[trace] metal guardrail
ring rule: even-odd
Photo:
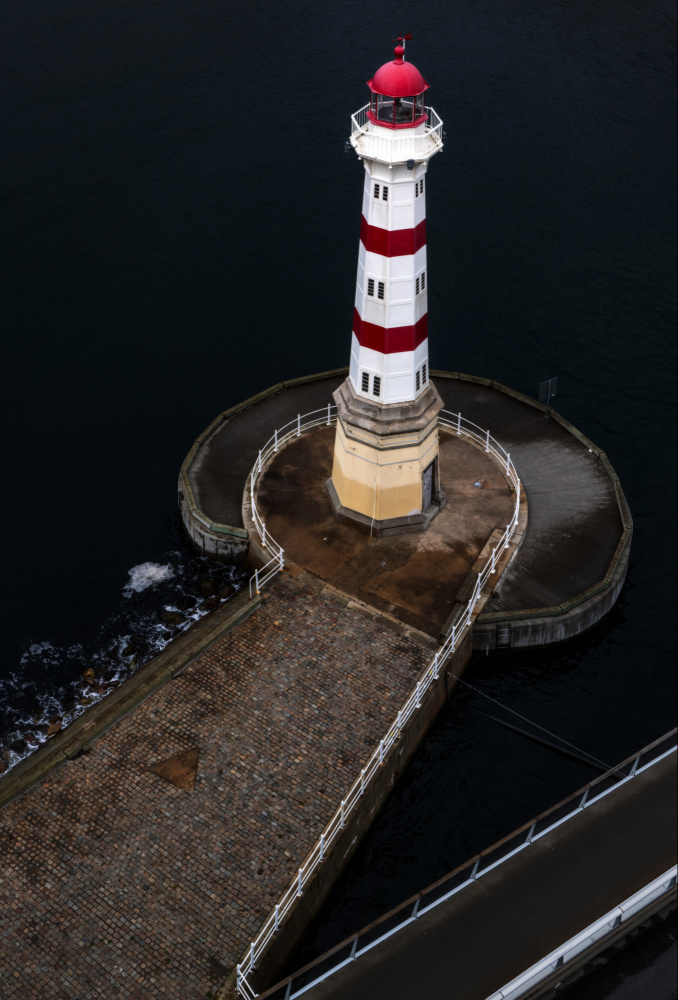
[[[598,941],[602,940],[650,904],[670,892],[676,885],[678,867],[674,866],[575,936],[490,996],[487,1000],[516,1000],[553,973],[563,969],[563,974],[567,974],[567,964]]]
[[[485,567],[478,577],[471,597],[454,624],[446,641],[434,655],[388,729],[309,854],[294,880],[264,923],[247,954],[237,966],[237,990],[248,1000],[257,997],[247,978],[304,888],[324,859],[328,850],[344,828],[348,818],[364,794],[367,786],[379,771],[391,749],[398,740],[404,727],[421,706],[427,691],[438,678],[441,669],[457,647],[471,623],[474,609],[488,580],[494,574],[500,554],[506,549],[519,523],[520,507],[520,481],[509,454],[487,431],[457,414],[445,410],[438,420],[441,425],[459,435],[473,439],[502,463],[505,474],[515,490],[514,513],[503,534],[495,546]],[[284,568],[284,549],[270,536],[256,506],[256,484],[269,459],[285,444],[312,427],[336,423],[336,406],[329,405],[325,408],[301,415],[275,431],[260,451],[250,475],[250,483],[253,521],[262,544],[271,555],[269,562],[250,579],[250,595]]]
[[[378,133],[372,131],[373,125],[366,116],[370,106],[368,103],[351,116],[351,129],[350,142],[360,156],[375,157],[390,163],[404,162],[410,159],[425,160],[443,147],[443,122],[432,107],[426,106],[425,110],[429,118],[422,133],[405,135],[401,129],[382,128]]]
[[[632,780],[644,771],[676,751],[677,742],[676,729],[575,793],[564,802],[547,811],[498,844],[493,846],[446,878],[434,884],[334,949],[273,990],[266,993],[267,1000],[294,1000],[308,990],[452,896],[470,886],[485,874],[537,841],[543,836],[578,814],[610,792]],[[487,1000],[515,1000],[561,965],[566,963],[672,887],[677,879],[675,867],[654,881],[554,951],[494,994]],[[257,996],[251,991],[246,997]]]

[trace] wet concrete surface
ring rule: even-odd
[[[452,433],[440,432],[440,467],[442,488],[447,493],[447,504],[425,531],[377,539],[353,525],[336,523],[324,485],[331,474],[335,427],[317,427],[281,450],[260,479],[257,506],[269,532],[284,549],[286,557],[331,585],[434,636],[438,636],[463,582],[493,530],[498,527],[503,530],[513,515],[514,497],[498,463],[478,447]]]
[[[520,611],[563,604],[604,579],[623,530],[613,483],[598,457],[556,420],[545,418],[542,411],[494,387],[455,377],[432,377],[448,411],[461,414],[489,432],[509,451],[527,495],[530,510],[527,532],[519,554],[484,609],[486,613]],[[202,446],[189,472],[197,505],[211,520],[242,528],[241,504],[246,480],[260,449],[273,432],[300,414],[331,404],[333,391],[343,380],[343,374],[281,389],[224,422]],[[392,604],[392,597],[375,594],[372,603],[382,600]]]

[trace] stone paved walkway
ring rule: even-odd
[[[264,605],[93,745],[0,813],[0,995],[5,998],[191,1000],[210,996],[223,981],[311,846],[414,683],[430,653],[410,639],[286,575],[271,586]],[[196,748],[200,751],[194,793],[190,794],[149,770],[168,757]]]

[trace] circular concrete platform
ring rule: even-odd
[[[497,460],[467,439],[440,429],[440,479],[447,496],[446,505],[423,532],[377,538],[349,523],[337,523],[324,484],[331,474],[334,448],[335,426],[319,426],[293,440],[273,458],[259,481],[256,498],[259,515],[289,560],[333,586],[437,638],[456,601],[457,595],[494,528],[504,529],[514,514],[514,494]]]
[[[520,551],[474,626],[474,647],[488,651],[499,647],[540,645],[574,636],[597,622],[615,603],[625,578],[632,535],[632,521],[618,478],[604,453],[554,411],[545,419],[543,405],[493,381],[457,373],[431,372],[446,407],[485,428],[510,452],[529,501],[529,525]],[[275,430],[301,414],[327,406],[348,371],[344,369],[281,383],[219,415],[194,444],[182,467],[179,482],[179,502],[186,530],[201,549],[215,557],[244,563],[248,560],[249,542],[241,511],[244,487],[260,449]]]

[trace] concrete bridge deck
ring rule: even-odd
[[[309,1000],[409,1000],[413,997],[485,1000],[530,967],[676,864],[676,752],[612,791],[470,885],[426,913],[304,993]],[[286,985],[262,993],[262,999],[279,1000],[286,992]],[[331,967],[330,956],[317,960],[317,967]],[[563,967],[559,978],[567,978],[567,967]],[[309,966],[308,982],[314,974]]]

